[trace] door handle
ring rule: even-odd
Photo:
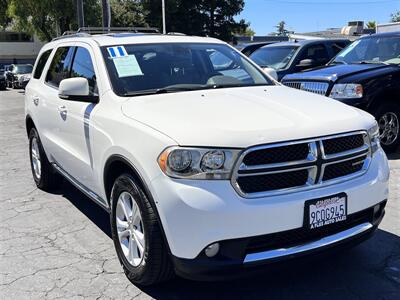
[[[65,118],[67,114],[67,110],[65,106],[63,105],[58,107],[58,111],[63,119],[64,118]]]
[[[39,103],[39,97],[38,96],[34,96],[33,95],[32,100],[35,106],[36,104],[36,107]]]

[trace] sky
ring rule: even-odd
[[[374,20],[378,23],[388,23],[390,20],[390,15],[395,12],[400,10],[400,0],[299,0],[245,0],[245,7],[238,19],[243,18],[250,23],[250,27],[255,31],[257,35],[264,35],[276,30],[275,25],[284,20],[286,23],[287,29],[298,33],[323,30],[334,27],[342,27],[352,20],[369,21]]]

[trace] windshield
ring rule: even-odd
[[[268,67],[273,68],[277,70],[284,69],[288,64],[294,55],[298,48],[294,46],[273,46],[261,48],[254,52],[250,57],[252,60],[262,67]]]
[[[167,92],[174,92],[202,89],[262,85],[269,85],[273,83],[250,62],[235,50],[224,44],[188,43],[159,43],[157,44],[138,44],[108,47],[102,47],[102,49],[112,86],[115,93],[121,96],[127,96]]]
[[[348,64],[353,63],[375,63],[398,64],[400,63],[400,37],[376,37],[362,38],[354,42],[348,46],[338,54],[332,62],[333,63],[344,63]]]
[[[33,68],[33,66],[31,65],[17,65],[15,71],[16,74],[22,74],[31,73]]]

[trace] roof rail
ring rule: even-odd
[[[77,34],[82,32],[92,34],[97,34],[116,33],[128,32],[139,33],[160,33],[158,29],[153,27],[82,27],[77,30]]]
[[[75,31],[66,31],[60,36],[52,39],[53,41],[62,39],[66,38],[77,37],[88,37],[94,34],[100,34],[123,33],[137,33],[154,34],[158,34],[161,32],[157,28],[151,27],[82,27]]]

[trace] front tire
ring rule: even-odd
[[[29,146],[30,160],[32,173],[35,183],[37,187],[43,190],[49,191],[56,187],[58,183],[59,177],[55,172],[48,160],[36,129],[32,128],[29,135]]]
[[[164,241],[159,222],[151,204],[145,194],[136,182],[135,178],[129,174],[123,174],[116,179],[113,185],[111,199],[112,199],[111,222],[113,240],[119,260],[127,277],[132,283],[145,286],[154,284],[171,279],[174,275],[173,267],[168,254],[168,250]]]
[[[378,123],[380,132],[380,137],[382,148],[388,153],[394,152],[400,144],[400,106],[390,102],[386,102],[379,106],[374,113],[374,115]]]

